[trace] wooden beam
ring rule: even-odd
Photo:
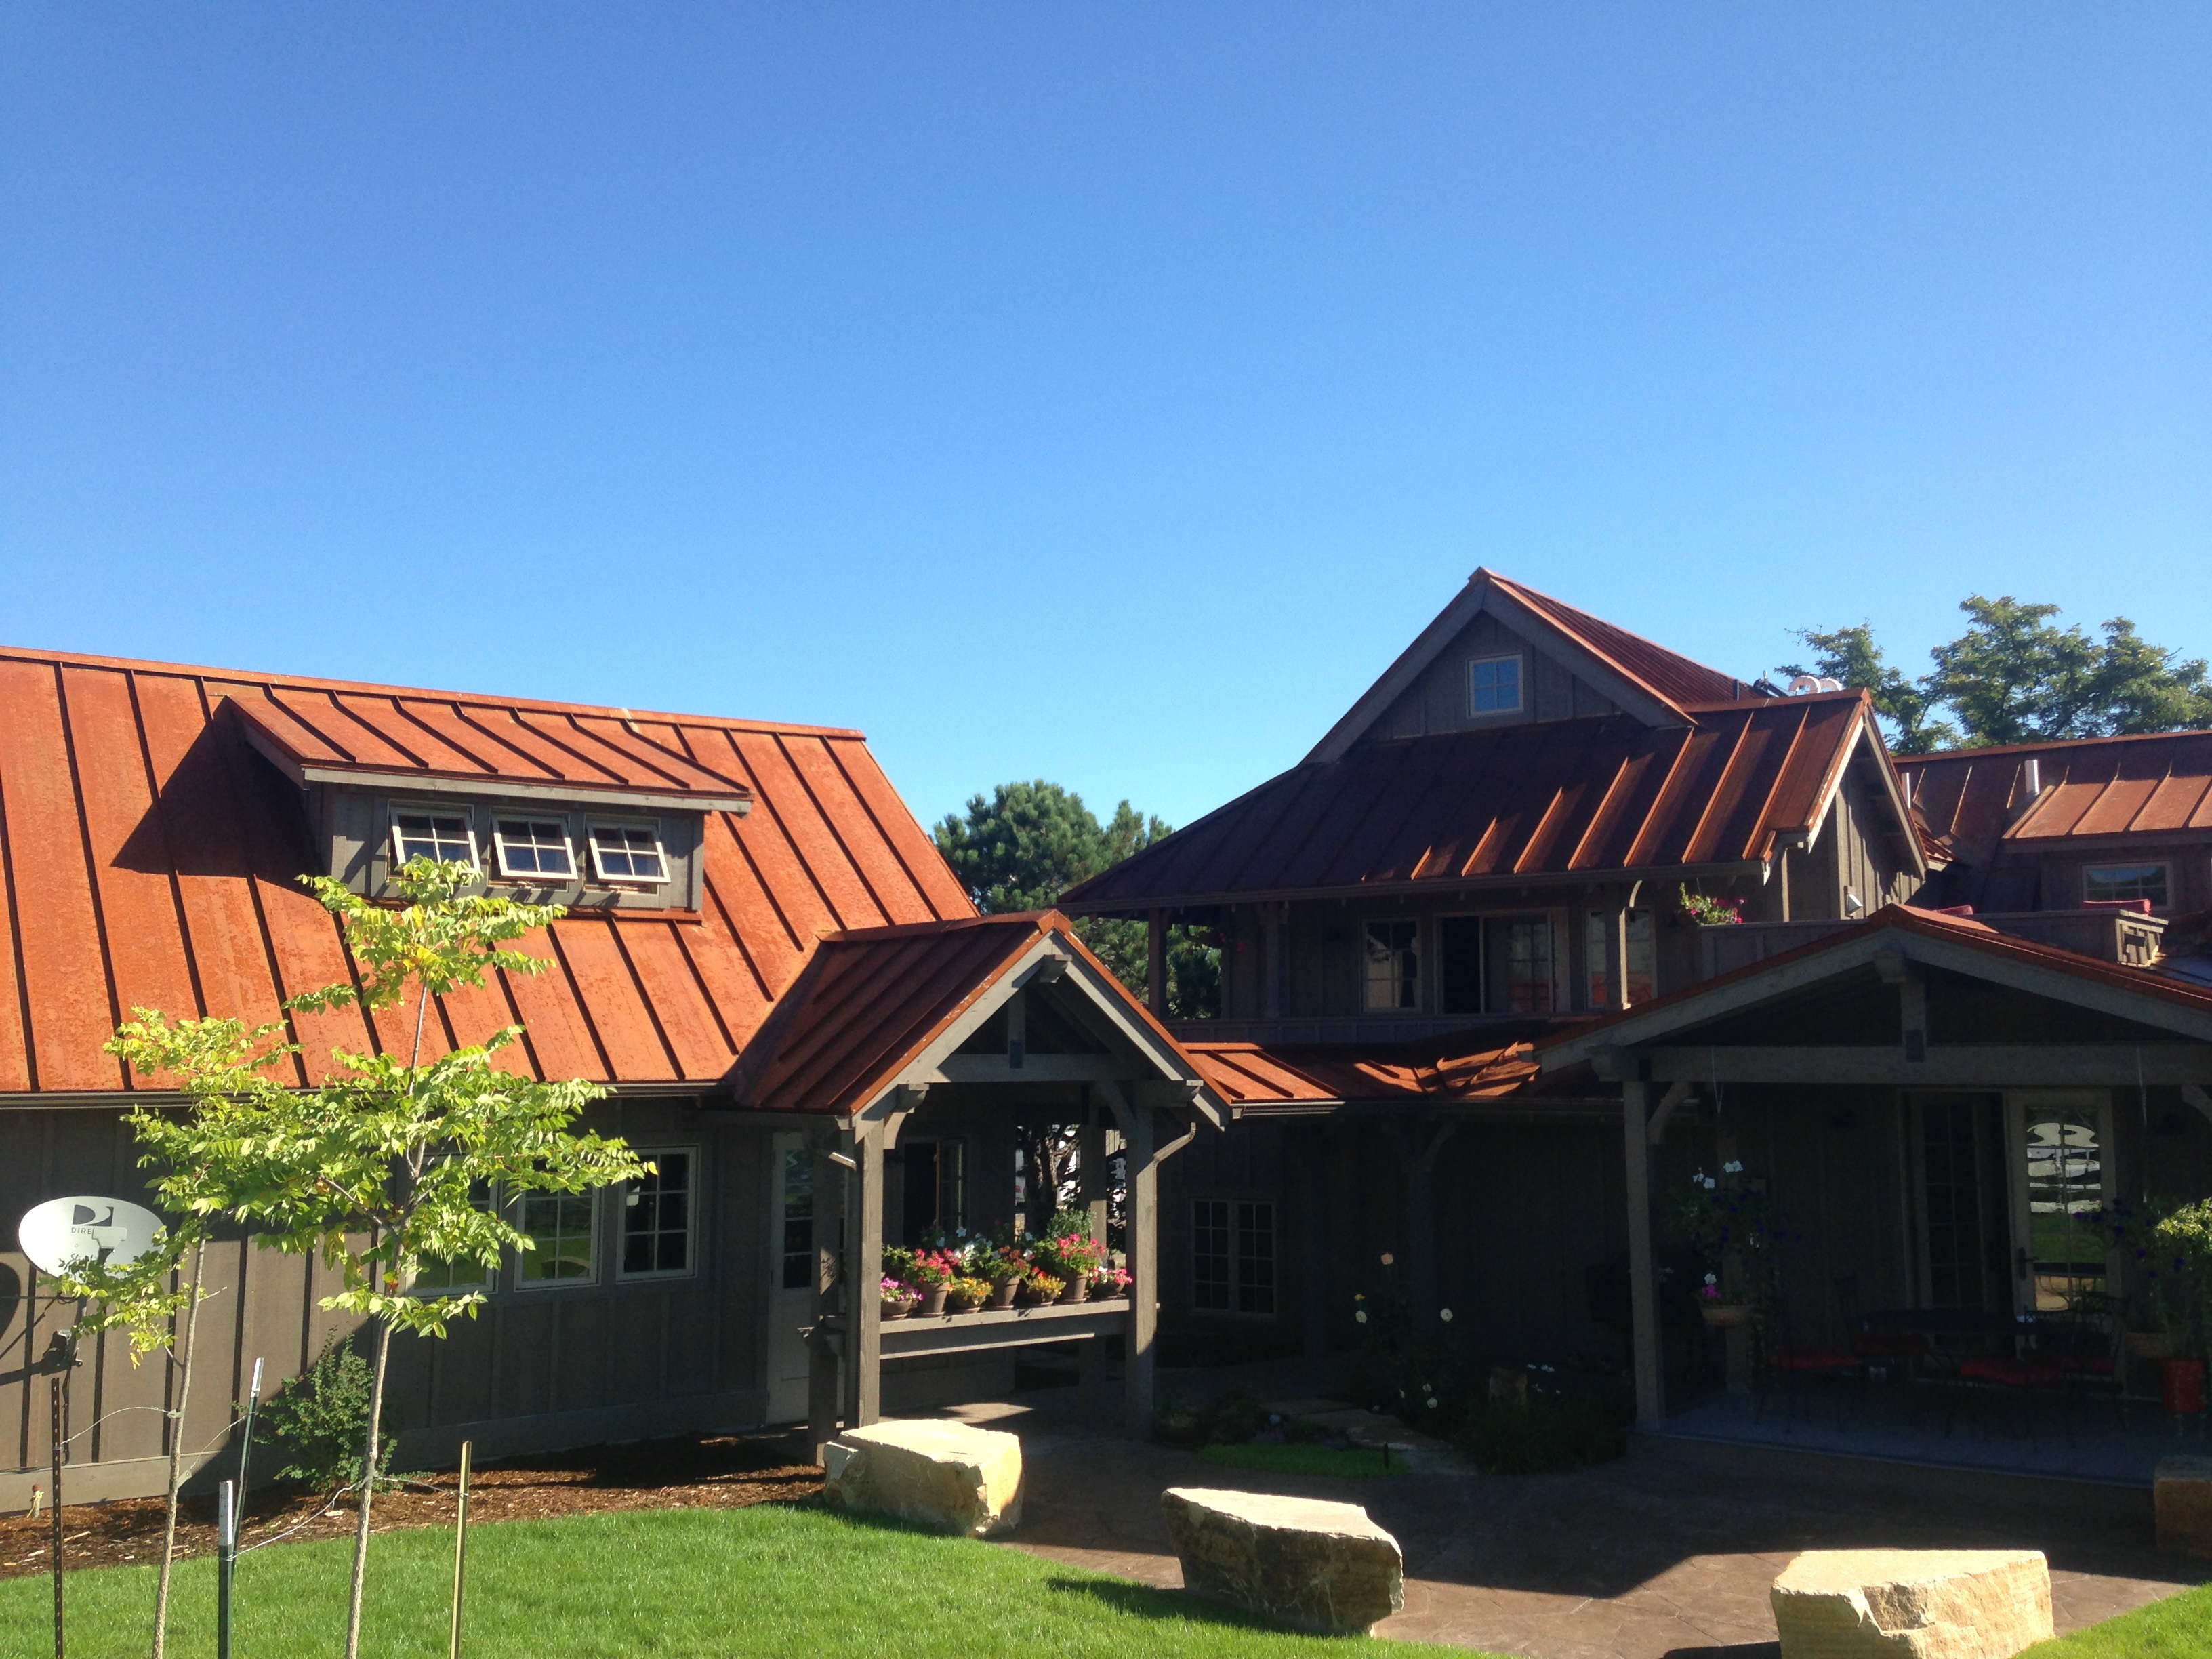
[[[1110,1195],[1107,1166],[1109,1132],[1101,1121],[1101,1109],[1096,1102],[1086,1102],[1085,1121],[1079,1139],[1079,1182],[1091,1237],[1103,1249],[1108,1238]],[[1096,1421],[1103,1413],[1103,1344],[1085,1341],[1079,1350],[1079,1382],[1082,1410],[1086,1418]]]
[[[1166,950],[1168,926],[1166,910],[1156,908],[1147,912],[1147,973],[1146,1000],[1149,1009],[1157,1017],[1164,1018],[1167,1012],[1167,985]]]
[[[2131,1085],[2138,1079],[2160,1085],[2212,1082],[2212,1045],[2167,1044],[2141,1047],[2111,1045],[1928,1045],[1924,1061],[1908,1061],[1903,1049],[1891,1046],[1654,1048],[1617,1058],[1615,1064],[1632,1072],[1638,1061],[1648,1066],[1652,1081],[1827,1084],[1996,1087]]]
[[[1648,1145],[1656,1147],[1662,1144],[1667,1127],[1674,1111],[1689,1096],[1692,1085],[1688,1079],[1676,1079],[1670,1084],[1652,1115],[1647,1134]]]
[[[823,1447],[837,1433],[841,1376],[839,1342],[828,1328],[836,1315],[839,1291],[836,1239],[843,1223],[842,1206],[831,1201],[844,1188],[843,1170],[832,1159],[829,1145],[816,1146],[811,1155],[812,1231],[815,1248],[815,1322],[806,1339],[809,1355],[808,1407],[811,1446],[816,1463],[823,1462]]]
[[[1662,1426],[1665,1415],[1656,1259],[1652,1235],[1651,1198],[1651,1158],[1647,1121],[1650,1085],[1632,1079],[1623,1084],[1626,1218],[1630,1261],[1632,1356],[1638,1424],[1648,1429]]]
[[[1140,1081],[1131,1075],[1138,1062],[1109,1054],[1043,1054],[1028,1052],[1020,1068],[1012,1067],[1008,1058],[997,1054],[955,1054],[944,1057],[935,1067],[911,1077],[910,1082],[924,1085],[940,1083],[990,1084],[1064,1082]]]
[[[1149,1110],[1138,1109],[1122,1111],[1127,1178],[1127,1222],[1129,1267],[1132,1276],[1130,1313],[1125,1343],[1125,1434],[1139,1440],[1151,1439],[1155,1413],[1156,1338],[1160,1288],[1157,1231],[1158,1218],[1158,1176],[1152,1121]]]
[[[847,1180],[846,1237],[848,1241],[846,1422],[848,1427],[866,1426],[880,1417],[881,1348],[881,1302],[878,1291],[882,1249],[884,1188],[884,1149],[880,1126],[856,1121],[849,1152],[856,1166]]]
[[[2180,1088],[2180,1093],[2185,1102],[2196,1109],[2209,1120],[2212,1120],[2212,1096],[2203,1086],[2195,1084],[2183,1084]]]

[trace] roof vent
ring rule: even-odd
[[[1787,689],[1790,695],[1799,696],[1839,691],[1844,689],[1841,681],[1832,678],[1817,677],[1801,673],[1791,679]]]

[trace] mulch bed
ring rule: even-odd
[[[689,1436],[512,1459],[471,1469],[471,1524],[621,1510],[737,1506],[805,1499],[821,1492],[820,1468],[794,1461],[792,1441],[728,1436]],[[159,1561],[166,1505],[159,1497],[64,1507],[64,1562],[69,1570]],[[349,1500],[333,1510],[313,1492],[277,1486],[254,1492],[240,1540],[245,1548],[288,1532],[291,1541],[353,1534],[358,1514]],[[398,1489],[378,1493],[372,1507],[373,1531],[453,1525],[458,1474],[450,1472],[408,1477]],[[0,1578],[50,1573],[51,1513],[33,1520],[21,1515],[0,1519]],[[184,1499],[179,1515],[177,1559],[215,1553],[216,1499],[211,1496]]]

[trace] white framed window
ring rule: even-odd
[[[1269,1316],[1276,1312],[1274,1205],[1262,1201],[1198,1199],[1192,1201],[1192,1292],[1195,1310]]]
[[[690,1273],[693,1261],[695,1149],[640,1150],[640,1155],[656,1170],[622,1188],[622,1233],[619,1269],[622,1277],[670,1276]]]
[[[1549,916],[1509,918],[1503,922],[1504,983],[1502,987],[1506,1012],[1519,1013],[1545,1013],[1552,1012],[1554,1000],[1552,922]]]
[[[519,1286],[527,1289],[592,1283],[598,1277],[594,1194],[532,1192],[520,1194],[515,1200],[517,1228],[532,1239],[535,1248],[517,1252],[516,1276]]]
[[[1469,663],[1469,714],[1478,715],[1515,711],[1522,708],[1522,659],[1516,654],[1476,659]]]
[[[473,1258],[449,1259],[426,1255],[421,1259],[407,1288],[410,1294],[436,1296],[477,1291],[488,1291],[495,1287],[498,1269]],[[471,1188],[470,1202],[477,1210],[489,1212],[493,1207],[493,1192],[488,1183],[476,1182]]]
[[[2106,902],[2148,900],[2154,909],[2168,907],[2170,889],[2169,866],[2163,862],[2087,866],[2082,872],[2082,895],[2086,902]]]
[[[589,828],[589,842],[594,872],[601,881],[663,884],[669,879],[667,862],[655,825],[592,823]]]
[[[1370,1011],[1417,1011],[1421,1006],[1419,923],[1413,921],[1368,921],[1364,933],[1364,1006]]]
[[[392,863],[396,868],[419,856],[443,862],[459,862],[478,868],[477,849],[471,823],[467,813],[428,808],[395,807],[392,816]]]
[[[494,818],[493,835],[498,872],[502,876],[549,878],[567,880],[574,878],[576,868],[565,823],[558,819],[501,817]]]
[[[1652,912],[1647,907],[1630,909],[1621,925],[1625,959],[1620,966],[1626,975],[1626,1004],[1632,1006],[1652,1000],[1656,991],[1656,948]],[[1585,946],[1588,1007],[1596,1011],[1613,1006],[1614,914],[1593,910],[1587,917]]]

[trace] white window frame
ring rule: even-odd
[[[544,885],[568,885],[578,882],[581,873],[566,817],[557,814],[537,817],[524,813],[494,813],[491,819],[491,833],[497,874],[503,879],[527,881]],[[507,840],[501,827],[503,819],[533,828],[553,827],[559,831],[561,845],[571,867],[564,876],[544,872],[511,870],[507,867]]]
[[[1571,944],[1568,912],[1549,910],[1497,912],[1493,921],[1505,930],[1501,943],[1502,975],[1496,989],[1509,1006],[1513,981],[1511,974],[1510,930],[1516,925],[1540,921],[1546,929],[1548,1007],[1540,1011],[1517,1011],[1506,1005],[1495,1009],[1495,1012],[1519,1017],[1551,1016],[1572,1012],[1572,981],[1570,963],[1566,960]]]
[[[1430,973],[1423,927],[1419,917],[1397,916],[1370,917],[1361,921],[1359,933],[1360,1005],[1362,1014],[1391,1014],[1409,1015],[1425,1012],[1430,1005]],[[1370,927],[1409,926],[1413,930],[1412,952],[1414,963],[1415,998],[1410,1007],[1395,1000],[1386,1006],[1377,1006],[1370,1000],[1369,953],[1369,931]]]
[[[418,1268],[416,1276],[410,1279],[403,1293],[426,1297],[438,1297],[454,1295],[465,1295],[480,1291],[488,1294],[499,1290],[503,1271],[502,1265],[483,1266],[480,1279],[443,1286],[426,1286],[420,1282]],[[496,1214],[500,1207],[500,1191],[495,1184],[489,1190],[489,1212]]]
[[[1282,1316],[1281,1249],[1279,1206],[1274,1199],[1194,1196],[1190,1201],[1190,1248],[1189,1274],[1190,1305],[1193,1315],[1212,1318],[1273,1321]],[[1200,1306],[1199,1296],[1197,1235],[1199,1206],[1208,1204],[1222,1204],[1227,1210],[1228,1272],[1226,1288],[1230,1306],[1221,1308]],[[1254,1205],[1268,1210],[1269,1267],[1268,1296],[1274,1305],[1267,1311],[1241,1308],[1241,1267],[1244,1258],[1240,1246],[1242,1209]]]
[[[581,1194],[534,1191],[514,1194],[509,1200],[514,1208],[513,1221],[518,1231],[527,1234],[529,1230],[524,1224],[528,1202],[581,1198],[589,1206],[591,1272],[586,1275],[570,1278],[532,1279],[526,1275],[530,1262],[542,1258],[536,1250],[514,1249],[514,1283],[518,1292],[539,1292],[585,1289],[599,1285],[605,1280],[605,1255],[601,1243],[605,1229],[599,1189],[590,1189]]]
[[[1525,653],[1504,653],[1474,658],[1468,660],[1467,674],[1467,708],[1469,720],[1481,720],[1524,712],[1528,705],[1527,689],[1528,670]],[[1516,700],[1512,704],[1485,708],[1478,707],[1476,678],[1479,669],[1484,666],[1511,661],[1516,666]]]
[[[2172,908],[2174,887],[2173,866],[2171,860],[2160,859],[2142,859],[2104,864],[2082,866],[2081,872],[2081,891],[2082,902],[2109,902],[2113,901],[2092,901],[2089,893],[2090,873],[2093,870],[2104,871],[2128,868],[2160,871],[2163,875],[2166,897],[2163,903],[2153,900],[2153,911]]]
[[[600,884],[617,886],[659,887],[667,885],[673,878],[672,866],[659,821],[611,818],[592,818],[586,821],[586,836],[592,876]],[[599,840],[601,830],[644,830],[650,834],[663,872],[658,878],[631,875],[609,876],[604,866]]]
[[[701,1153],[696,1145],[675,1145],[652,1148],[633,1146],[633,1152],[646,1163],[672,1155],[681,1155],[689,1159],[690,1179],[685,1189],[686,1217],[684,1231],[684,1261],[679,1267],[655,1267],[631,1270],[625,1264],[629,1232],[627,1224],[630,1182],[623,1182],[615,1187],[617,1218],[611,1231],[616,1276],[620,1280],[672,1279],[692,1276],[697,1271]],[[781,1260],[779,1253],[777,1268],[781,1274]]]
[[[483,869],[480,845],[476,834],[473,812],[467,807],[456,807],[449,803],[429,804],[395,801],[390,806],[389,842],[389,867],[396,872],[408,861],[398,820],[403,816],[459,818],[469,842],[469,866],[481,875]]]

